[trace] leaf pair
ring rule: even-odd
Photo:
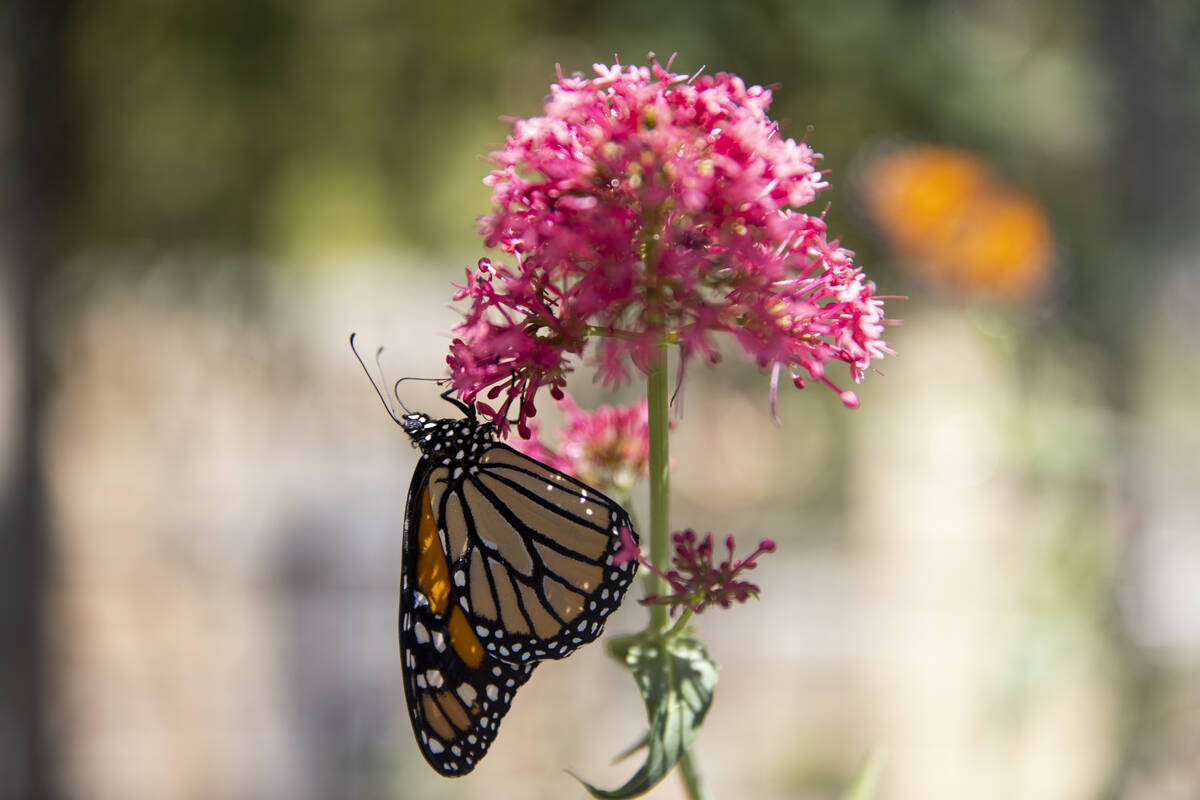
[[[650,790],[679,762],[695,739],[710,707],[717,678],[717,666],[697,639],[681,635],[662,637],[639,634],[610,642],[610,652],[630,668],[644,699],[651,728],[638,744],[619,756],[618,760],[643,747],[647,748],[647,758],[634,775],[622,786],[609,790],[597,788],[576,776],[592,796],[604,800],[620,800],[636,797]],[[876,749],[867,756],[842,796],[842,800],[868,800],[875,796],[886,755],[885,751]]]
[[[645,762],[625,784],[613,790],[600,789],[575,776],[594,797],[612,800],[636,797],[651,789],[673,768],[694,741],[711,703],[717,679],[717,667],[700,642],[688,636],[649,637],[638,636],[615,640],[610,646],[612,653],[630,668],[645,702],[650,728],[644,740],[632,749],[648,748]]]

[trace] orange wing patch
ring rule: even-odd
[[[482,661],[484,652],[482,645],[470,626],[461,608],[456,606],[452,609],[449,619],[447,629],[451,645],[462,662],[472,669],[478,669]]]
[[[448,606],[450,591],[449,570],[437,531],[436,520],[431,507],[429,487],[427,484],[421,494],[421,515],[416,536],[418,549],[417,578],[418,589],[427,597],[435,614],[444,615]]]

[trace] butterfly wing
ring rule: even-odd
[[[415,736],[423,756],[436,771],[445,776],[459,776],[471,771],[488,749],[518,687],[527,680],[537,662],[512,664],[494,657],[484,647],[465,613],[462,588],[452,585],[443,528],[433,500],[437,474],[427,458],[421,458],[410,486],[405,519],[399,627],[404,689]]]
[[[637,540],[627,513],[619,504],[584,483],[495,441],[480,452],[477,462],[459,475],[442,466],[430,470],[431,501],[446,532],[445,546],[451,562],[450,586],[459,596],[471,628],[488,653],[507,663],[530,663],[549,658],[562,658],[600,635],[606,618],[618,606],[637,568],[636,559],[615,563],[623,527]]]

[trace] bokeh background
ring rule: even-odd
[[[762,599],[699,621],[722,672],[715,705],[695,750],[716,798],[836,798],[868,752],[886,753],[879,797],[1178,800],[1200,796],[1200,362],[1195,355],[1200,318],[1200,5],[1186,0],[751,2],[288,0],[12,0],[0,12],[0,130],[4,187],[0,243],[0,797],[89,799],[548,798],[583,796],[564,768],[613,786],[634,769],[608,760],[640,737],[644,718],[631,680],[596,647],[542,669],[516,702],[490,755],[469,778],[441,780],[420,761],[406,719],[395,636],[401,516],[415,453],[384,413],[345,343],[355,329],[393,375],[440,375],[452,324],[451,285],[482,253],[474,222],[489,206],[481,157],[503,142],[507,117],[536,114],[555,72],[678,52],[676,71],[736,71],[749,82],[778,85],[772,115],[826,156],[830,226],[892,300],[891,357],[859,389],[863,407],[850,412],[822,387],[784,392],[778,430],[767,415],[767,377],[732,350],[718,367],[691,369],[674,438],[674,525],[781,542],[755,575]],[[582,367],[573,386],[584,406],[637,396],[602,394]],[[636,630],[644,612],[629,603],[609,630]],[[437,410],[433,389],[415,387],[410,405]],[[681,797],[673,777],[650,796]]]

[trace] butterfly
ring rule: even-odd
[[[403,537],[399,621],[403,684],[416,742],[426,761],[444,777],[468,774],[488,750],[516,692],[542,660],[563,658],[600,635],[607,617],[618,607],[637,569],[637,559],[619,560],[623,532],[636,546],[637,536],[626,510],[601,492],[498,441],[495,425],[478,420],[474,408],[445,393],[441,397],[463,413],[461,418],[435,419],[421,413],[396,414],[372,376],[372,382],[391,415],[422,452],[408,490]]]

